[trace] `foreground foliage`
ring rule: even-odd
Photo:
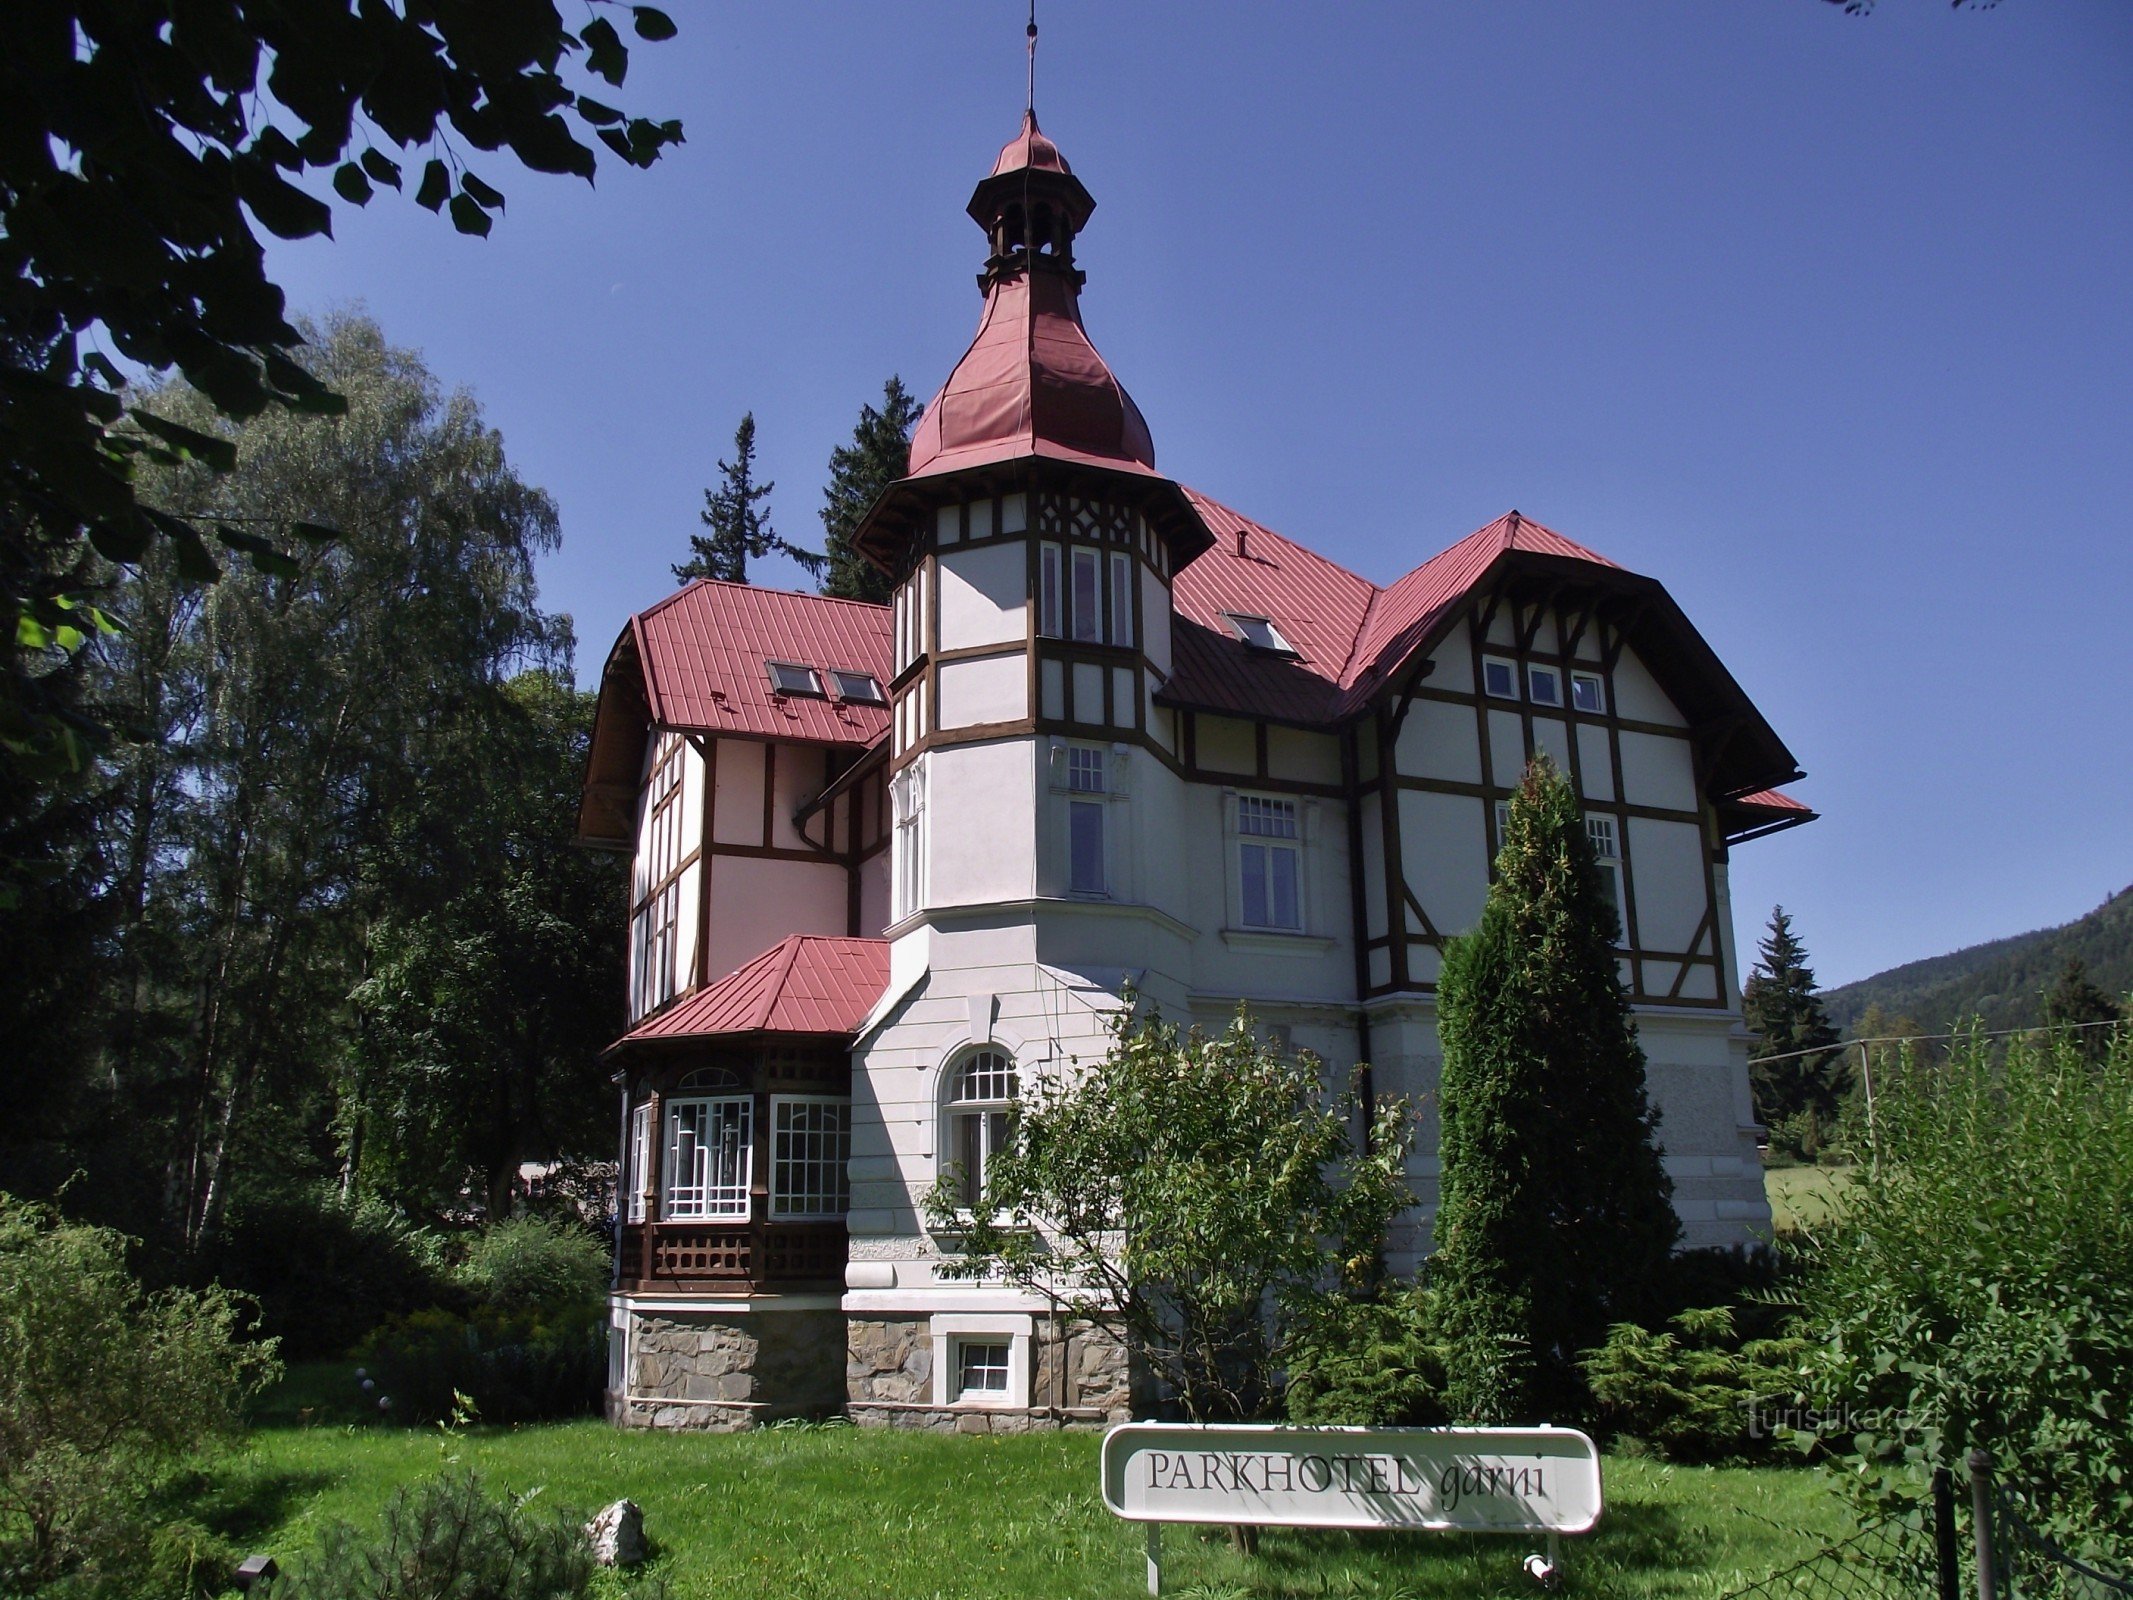
[[[266,1428],[251,1453],[219,1470],[195,1514],[212,1525],[246,1527],[244,1549],[271,1551],[289,1568],[306,1561],[328,1525],[345,1519],[367,1528],[406,1482],[436,1474],[447,1452],[495,1488],[589,1509],[625,1494],[642,1505],[656,1557],[648,1577],[680,1600],[1116,1600],[1145,1595],[1142,1528],[1105,1513],[1097,1496],[1098,1437],[1092,1432],[979,1438],[851,1428],[789,1428],[733,1436],[622,1432],[590,1421],[506,1431],[479,1427],[447,1441],[428,1428]],[[1804,1554],[1843,1525],[1844,1506],[1808,1472],[1674,1467],[1610,1457],[1605,1468],[1609,1510],[1594,1536],[1564,1541],[1567,1570],[1582,1595],[1707,1600]],[[1266,1530],[1255,1558],[1235,1553],[1221,1529],[1166,1528],[1164,1594],[1221,1593],[1271,1600],[1351,1596],[1358,1600],[1517,1600],[1534,1592],[1518,1565],[1528,1547],[1516,1539]]]
[[[1830,1222],[1801,1230],[1794,1247],[1806,1272],[1800,1300],[1816,1349],[1808,1372],[1830,1441],[1849,1455],[1858,1480],[1872,1494],[1914,1493],[1924,1468],[1960,1465],[1972,1446],[1992,1452],[2003,1485],[2032,1521],[2084,1549],[2126,1555],[2133,1518],[2133,1029],[2120,1028],[2104,1062],[2092,1065],[2080,1040],[2016,1041],[2001,1055],[1975,1037],[1934,1063],[1907,1053],[1899,1069],[1879,1072],[1869,1153]]]
[[[280,1370],[270,1346],[241,1343],[241,1307],[223,1290],[145,1292],[126,1268],[126,1241],[111,1231],[61,1222],[53,1212],[0,1194],[0,1588],[32,1587],[69,1574],[120,1585],[154,1560],[154,1530],[143,1501],[178,1462],[239,1434],[242,1404]]]
[[[1194,1419],[1255,1415],[1269,1400],[1289,1339],[1329,1297],[1369,1279],[1387,1223],[1411,1201],[1404,1172],[1413,1119],[1404,1101],[1381,1101],[1360,1151],[1350,1131],[1360,1122],[1353,1093],[1329,1094],[1316,1058],[1286,1054],[1261,1040],[1241,1011],[1226,1030],[1211,1037],[1153,1018],[1115,1017],[1111,1047],[1101,1060],[1041,1077],[1023,1089],[1014,1139],[985,1165],[983,1191],[966,1214],[959,1172],[946,1173],[926,1200],[930,1225],[962,1241],[963,1253],[942,1267],[943,1276],[1002,1276],[1015,1284],[1058,1295],[1075,1314],[1114,1325]]]
[[[1428,1274],[1454,1418],[1485,1423],[1527,1422],[1578,1413],[1584,1400],[1576,1356],[1602,1342],[1612,1323],[1647,1319],[1655,1307],[1679,1227],[1655,1138],[1657,1115],[1647,1100],[1643,1054],[1617,967],[1618,918],[1608,902],[1577,797],[1543,756],[1529,766],[1511,803],[1496,875],[1477,931],[1448,944],[1439,989],[1442,1194]]]

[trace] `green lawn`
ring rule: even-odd
[[[676,1600],[980,1597],[1126,1597],[1143,1593],[1143,1529],[1112,1519],[1097,1502],[1097,1435],[1082,1432],[993,1439],[837,1428],[712,1435],[625,1433],[591,1421],[443,1436],[434,1431],[317,1420],[349,1393],[347,1369],[301,1368],[265,1408],[251,1448],[213,1471],[195,1514],[249,1549],[297,1559],[332,1519],[371,1520],[396,1487],[456,1465],[474,1468],[497,1485],[589,1510],[625,1494],[643,1506],[657,1566]],[[1565,1566],[1576,1594],[1713,1597],[1808,1551],[1846,1526],[1840,1503],[1814,1475],[1802,1471],[1687,1468],[1612,1458],[1605,1469],[1609,1508],[1598,1533],[1565,1543]],[[1532,1539],[1268,1531],[1255,1558],[1236,1556],[1218,1530],[1167,1528],[1165,1593],[1210,1596],[1522,1596],[1535,1592],[1519,1568]]]
[[[1818,1225],[1829,1217],[1839,1192],[1850,1181],[1849,1169],[1814,1166],[1772,1167],[1765,1171],[1766,1190],[1776,1226],[1780,1231]]]

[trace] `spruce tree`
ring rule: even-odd
[[[691,559],[671,568],[678,582],[700,578],[746,584],[746,561],[784,547],[772,527],[766,502],[775,484],[754,481],[755,426],[752,411],[743,415],[734,438],[735,460],[719,461],[720,487],[704,491],[705,505],[699,517],[709,532],[691,536]]]
[[[1530,765],[1513,800],[1495,879],[1478,930],[1448,945],[1439,982],[1441,1183],[1429,1277],[1436,1333],[1447,1349],[1449,1407],[1456,1418],[1502,1424],[1560,1415],[1578,1402],[1577,1355],[1602,1343],[1610,1324],[1647,1314],[1679,1232],[1645,1087],[1645,1060],[1617,968],[1618,919],[1607,899],[1576,796],[1546,757]]]
[[[2092,1063],[2101,1063],[2107,1056],[2113,1029],[2093,1024],[2119,1022],[2126,1011],[2087,975],[2086,963],[2078,957],[2069,957],[2053,989],[2045,996],[2045,1014],[2048,1027],[2069,1030],[2080,1053]]]
[[[881,406],[864,405],[850,443],[838,446],[830,458],[829,477],[820,514],[825,532],[825,549],[815,561],[822,594],[886,604],[891,596],[891,581],[853,548],[850,540],[868,509],[890,483],[906,475],[909,434],[923,410],[894,374],[885,382]]]
[[[1743,987],[1742,1010],[1747,1027],[1760,1037],[1750,1061],[1751,1082],[1758,1116],[1780,1138],[1812,1157],[1821,1131],[1834,1125],[1849,1082],[1837,1031],[1829,1020],[1802,942],[1795,935],[1789,915],[1780,906],[1774,907],[1766,936],[1759,944],[1759,965]]]

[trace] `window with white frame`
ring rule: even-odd
[[[754,1129],[752,1096],[744,1094],[678,1096],[668,1101],[662,1220],[705,1220],[744,1221],[749,1218]]]
[[[1582,713],[1604,714],[1607,708],[1604,679],[1601,674],[1574,670],[1571,674],[1571,702],[1574,709]]]
[[[1108,785],[1107,751],[1100,747],[1072,745],[1066,747],[1068,889],[1073,895],[1106,895],[1109,887],[1106,867],[1105,832]]]
[[[1298,931],[1302,929],[1300,837],[1298,805],[1293,799],[1241,794],[1236,798],[1236,842],[1241,926],[1248,929]]]
[[[652,1149],[652,1106],[648,1100],[633,1106],[630,1115],[626,1168],[628,1187],[625,1212],[628,1221],[634,1223],[645,1221],[646,1194]]]
[[[844,702],[877,705],[886,704],[880,683],[870,673],[833,669],[832,677],[837,687],[838,698]]]
[[[1616,820],[1607,816],[1587,816],[1586,822],[1587,833],[1600,869],[1603,895],[1616,917],[1618,929],[1616,943],[1620,945],[1627,942],[1619,837]]]
[[[1096,549],[1076,546],[1070,549],[1069,621],[1072,639],[1077,642],[1101,642],[1103,638],[1101,555]]]
[[[1519,698],[1517,671],[1513,661],[1497,657],[1484,657],[1482,664],[1483,689],[1489,697],[1515,699]]]
[[[1001,1050],[985,1047],[968,1056],[952,1067],[947,1107],[948,1162],[957,1175],[959,1198],[964,1207],[973,1206],[983,1191],[988,1166],[996,1154],[1006,1148],[1012,1132],[1013,1105],[1019,1090],[1018,1071],[1012,1058]]]
[[[1224,618],[1239,639],[1251,649],[1271,654],[1294,656],[1297,652],[1281,633],[1272,620],[1264,616],[1236,613],[1223,613]]]
[[[1561,673],[1555,667],[1528,664],[1528,685],[1530,697],[1534,704],[1558,709],[1564,704]]]
[[[1010,1340],[964,1336],[956,1339],[956,1400],[966,1402],[996,1402],[1005,1398],[1009,1391],[1011,1346]]]
[[[1056,638],[1063,635],[1063,607],[1062,546],[1047,541],[1039,546],[1039,634]]]
[[[1510,805],[1505,799],[1493,802],[1493,813],[1495,825],[1496,851],[1500,853],[1507,839],[1509,827]]]
[[[774,1095],[772,1099],[770,1214],[775,1220],[842,1216],[849,1208],[850,1109],[848,1100],[835,1097]]]
[[[791,696],[824,697],[822,680],[814,668],[804,665],[772,661],[765,664],[774,690],[778,694]]]
[[[915,913],[924,903],[923,883],[925,864],[924,835],[924,767],[916,761],[895,778],[890,786],[894,817],[893,902],[897,919]]]
[[[662,734],[645,790],[643,828],[636,877],[637,902],[632,911],[630,1017],[638,1019],[672,998],[678,985],[679,872],[682,855],[684,742],[673,734]]]
[[[1133,556],[1124,552],[1113,552],[1110,556],[1110,619],[1109,638],[1112,643],[1130,646],[1134,643],[1133,611]]]
[[[1023,1407],[1031,1402],[1031,1355],[1033,1320],[1027,1313],[936,1313],[929,1318],[934,1357],[931,1397],[935,1405],[967,1407]]]

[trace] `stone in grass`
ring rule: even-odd
[[[641,1509],[632,1501],[623,1498],[609,1505],[585,1526],[595,1562],[607,1567],[632,1567],[642,1563],[647,1555]]]

